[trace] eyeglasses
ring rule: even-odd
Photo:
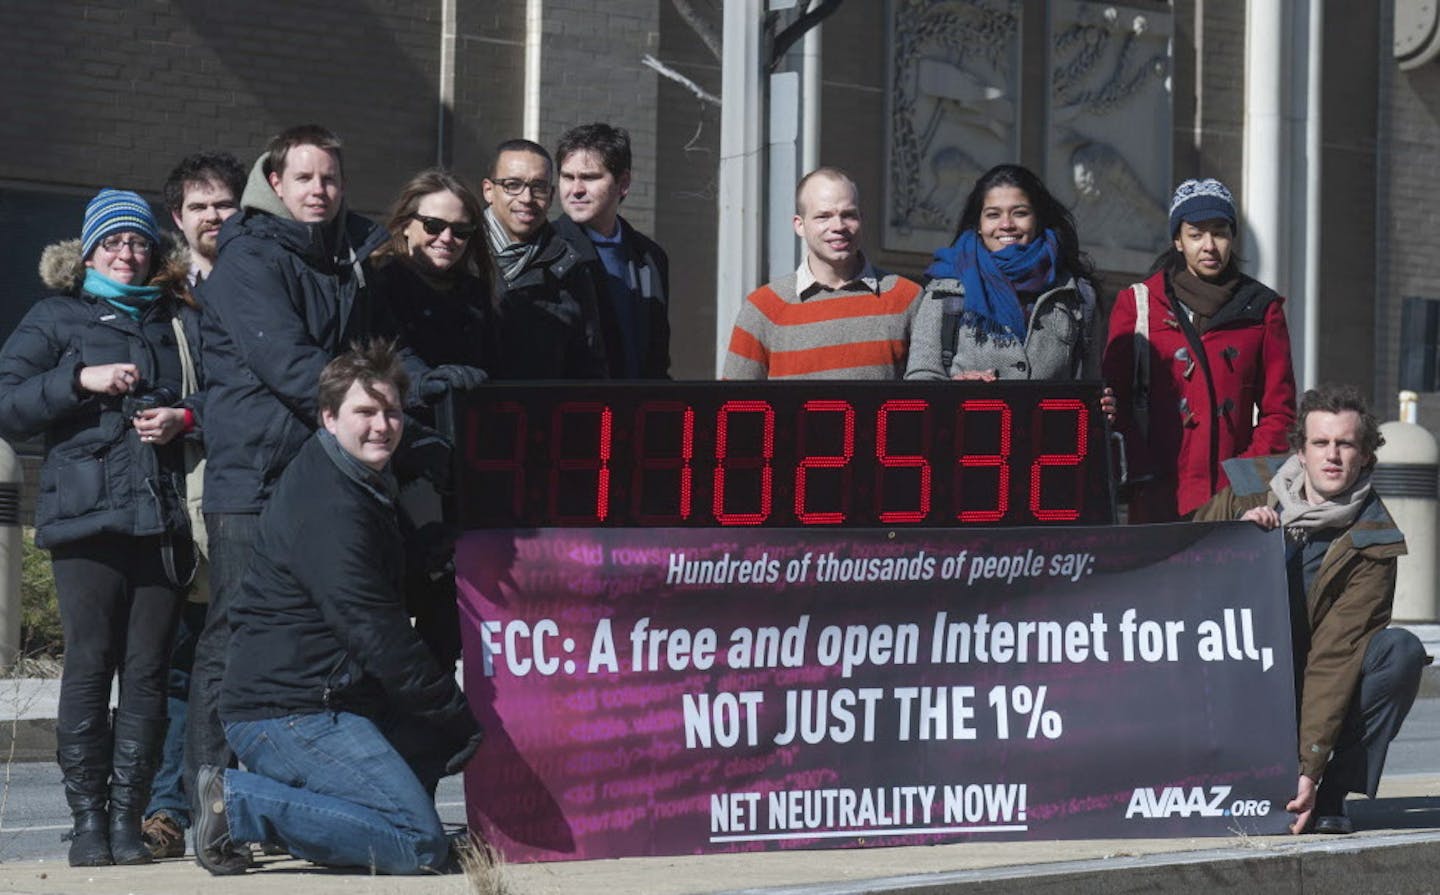
[[[421,215],[417,213],[410,217],[420,223],[425,232],[432,236],[440,236],[446,229],[450,230],[454,239],[461,241],[467,241],[476,231],[477,225],[450,221],[440,218]]]
[[[507,196],[515,197],[520,195],[525,189],[529,189],[533,198],[539,200],[544,200],[550,197],[553,191],[553,186],[550,182],[542,180],[525,181],[515,177],[491,181],[501,188]]]
[[[147,238],[134,236],[127,238],[123,238],[119,235],[111,235],[102,239],[99,244],[106,251],[113,254],[119,254],[123,248],[129,248],[134,255],[147,255],[152,251],[153,243]]]

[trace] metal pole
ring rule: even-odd
[[[718,224],[717,241],[715,369],[717,377],[722,371],[733,323],[743,298],[759,284],[759,251],[762,228],[759,184],[763,146],[761,141],[765,108],[761,74],[760,45],[763,0],[732,0],[724,4],[720,157],[718,180]]]
[[[5,441],[0,440],[0,668],[9,669],[19,656],[21,617],[21,577],[23,562],[23,545],[20,521],[20,491],[23,478],[22,468],[14,451]]]

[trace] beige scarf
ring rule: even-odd
[[[1288,530],[1313,531],[1333,528],[1344,529],[1355,522],[1371,492],[1371,474],[1374,466],[1364,469],[1350,489],[1335,498],[1316,504],[1311,504],[1304,495],[1305,478],[1304,469],[1298,455],[1292,455],[1280,468],[1270,481],[1271,494],[1278,500],[1282,525]]]

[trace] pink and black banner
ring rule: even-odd
[[[1294,687],[1283,553],[1279,538],[1245,523],[975,531],[588,529],[469,532],[457,547],[468,695],[488,734],[465,780],[470,824],[515,862],[774,849],[906,845],[971,840],[1195,836],[1283,833],[1297,774]]]

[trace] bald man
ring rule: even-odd
[[[841,169],[823,166],[806,175],[797,186],[793,229],[806,245],[806,255],[795,272],[754,291],[746,299],[737,316],[724,367],[724,379],[739,380],[794,378],[865,380],[899,380],[904,375],[912,326],[921,290],[915,282],[877,269],[865,259],[861,245],[862,222],[858,191],[853,179]]]

